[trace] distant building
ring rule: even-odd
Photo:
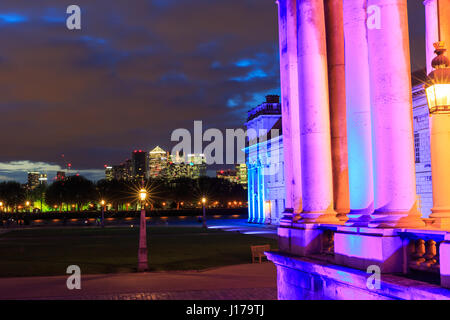
[[[58,171],[56,174],[55,180],[56,179],[57,181],[61,181],[65,180],[66,176],[66,173],[63,171]]]
[[[110,181],[114,179],[113,168],[112,166],[105,166],[105,179],[108,181]]]
[[[136,179],[147,179],[148,177],[148,157],[146,152],[142,150],[135,150],[132,154],[132,158],[133,174],[133,178]]]
[[[206,158],[204,154],[189,154],[186,159],[188,166],[188,177],[192,179],[197,179],[197,178],[206,176],[206,171],[207,167],[206,162]]]
[[[180,155],[179,151],[175,155],[171,155],[169,156],[169,160],[167,166],[164,171],[164,174],[163,174],[166,179],[170,181],[179,178],[190,178],[190,175],[189,166],[186,162],[184,157]]]
[[[431,208],[433,207],[432,188],[431,156],[430,143],[429,108],[428,107],[427,100],[423,84],[426,78],[426,70],[420,70],[412,74],[413,84],[413,116],[414,138],[415,151],[416,173],[416,184],[417,194],[419,198],[419,207],[423,216],[428,217],[431,213]]]
[[[232,183],[239,183],[239,178],[237,175],[237,171],[235,170],[228,169],[224,170],[217,170],[216,173],[216,178],[223,179],[228,181]]]
[[[41,175],[40,172],[28,172],[27,183],[27,187],[32,190],[36,188],[36,187],[40,185],[40,181],[39,179]]]
[[[39,181],[41,185],[46,185],[48,181],[48,177],[47,174],[40,174]]]
[[[248,198],[249,222],[258,223],[278,224],[285,207],[284,159],[283,156],[281,108],[278,96],[271,95],[266,97],[266,102],[249,111],[246,126],[249,131],[248,138],[248,145],[245,150],[246,151],[248,191]],[[264,129],[268,134],[265,136],[260,135]]]
[[[247,185],[248,181],[247,176],[247,165],[245,164],[237,164],[236,167],[236,174],[238,179],[238,183],[242,185],[245,188],[243,189],[247,189]]]
[[[166,169],[169,163],[168,154],[168,153],[158,146],[149,152],[149,177],[152,178],[163,178],[166,173]]]

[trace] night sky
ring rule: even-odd
[[[76,170],[91,179],[100,179],[103,174],[103,165],[121,163],[135,148],[148,150],[157,145],[170,149],[170,133],[177,128],[193,129],[193,120],[202,120],[205,128],[235,128],[243,126],[247,110],[263,101],[266,94],[279,94],[279,76],[277,22],[277,8],[274,0],[79,0],[68,2],[57,0],[0,0],[0,180],[25,180],[27,171],[36,170],[49,173],[49,178],[64,165],[63,154]],[[424,12],[422,0],[407,0],[410,6],[412,67],[418,69],[425,66]],[[66,7],[71,4],[78,4],[82,10],[82,31],[69,31],[66,27]]]

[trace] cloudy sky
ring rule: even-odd
[[[277,32],[277,8],[274,0],[80,0],[69,2],[58,0],[0,0],[0,180],[17,179],[24,181],[27,171],[38,170],[51,174],[65,166],[65,162],[71,162],[74,169],[93,179],[99,179],[104,164],[121,163],[135,148],[147,150],[157,145],[170,149],[170,133],[177,128],[192,129],[194,120],[203,120],[204,127],[227,128],[242,127],[248,109],[262,102],[266,94],[279,93],[278,41]],[[413,69],[424,67],[424,13],[422,1],[409,0]],[[66,7],[71,4],[78,4],[82,10],[82,31],[69,31],[66,27]]]

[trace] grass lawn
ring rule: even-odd
[[[67,228],[16,230],[0,235],[0,277],[65,275],[66,269],[69,265],[79,265],[83,274],[130,272],[136,272],[138,246],[139,228]],[[226,232],[212,229],[205,231],[199,228],[160,226],[149,226],[147,230],[150,271],[173,270],[196,270],[227,265],[251,263],[250,245],[270,244],[272,248],[276,248],[278,244],[274,240],[231,232]]]

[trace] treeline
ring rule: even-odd
[[[30,210],[37,206],[41,211],[44,207],[52,211],[70,211],[93,210],[99,208],[101,200],[105,201],[109,209],[118,210],[123,210],[130,207],[135,209],[138,202],[138,191],[142,186],[142,181],[135,181],[101,180],[95,183],[81,176],[70,176],[63,180],[54,182],[50,185],[40,185],[31,190],[17,182],[6,182],[0,183],[0,202],[3,210],[9,211]],[[247,194],[242,185],[229,182],[228,180],[206,177],[202,177],[198,179],[181,178],[170,181],[151,179],[143,182],[149,193],[149,199],[148,204],[151,209],[159,208],[176,209],[197,207],[201,197],[207,197],[207,206],[224,207],[234,207],[246,204]]]

